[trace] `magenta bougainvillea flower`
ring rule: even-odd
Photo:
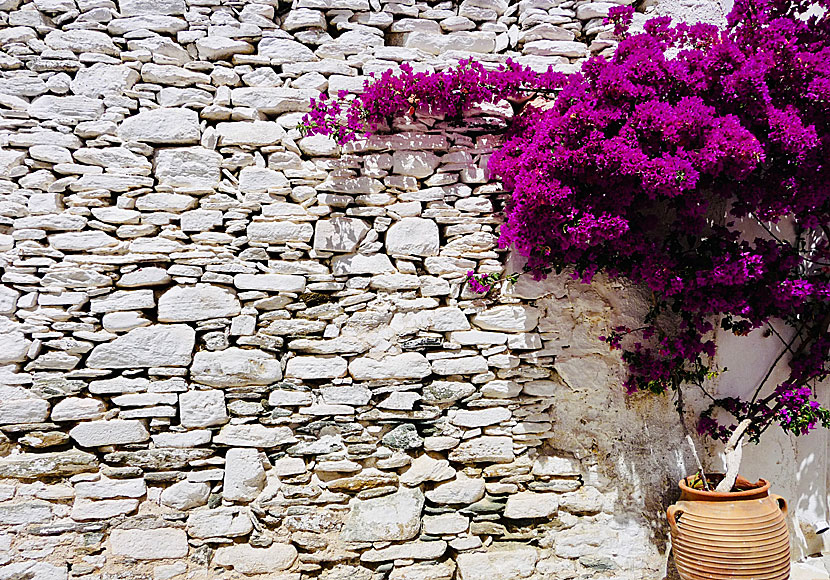
[[[748,435],[754,439],[775,422],[789,432],[802,435],[820,423],[830,427],[830,413],[815,401],[814,385],[827,377],[830,345],[830,55],[830,0],[736,0],[725,30],[706,24],[672,24],[669,18],[653,18],[639,34],[629,34],[633,8],[613,8],[607,21],[621,39],[612,57],[593,56],[576,74],[538,73],[510,61],[496,69],[467,61],[438,73],[416,73],[405,64],[368,82],[364,93],[352,99],[319,97],[302,124],[307,133],[332,135],[341,142],[359,139],[398,116],[419,114],[459,116],[481,103],[538,96],[516,116],[489,162],[489,169],[509,190],[499,242],[527,258],[527,270],[538,278],[567,268],[586,284],[599,271],[640,284],[652,292],[654,305],[639,329],[616,328],[604,340],[620,351],[630,373],[624,387],[661,393],[690,383],[703,387],[716,348],[712,338],[716,325],[739,336],[765,326],[782,341],[780,360],[789,360],[790,376],[780,385],[761,385],[749,400],[715,399],[699,421],[700,432],[723,440],[735,426],[720,424],[714,411],[721,408],[736,421],[751,419]],[[487,293],[498,279],[469,273],[470,289]],[[772,319],[783,319],[793,330],[785,336],[769,325]],[[795,231],[788,239],[775,233],[783,220]],[[761,229],[758,236],[746,236],[748,222]]]

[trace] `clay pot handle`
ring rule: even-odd
[[[783,513],[785,517],[788,515],[788,505],[786,499],[781,496],[774,494],[770,494],[770,497],[777,503],[779,508]]]
[[[667,510],[667,518],[673,534],[677,535],[679,532],[676,519],[680,514],[681,516],[684,511],[675,505],[671,505]]]

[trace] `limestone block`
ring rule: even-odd
[[[306,379],[324,379],[341,377],[346,375],[348,364],[344,358],[337,356],[298,356],[289,360],[286,367],[286,377]]]
[[[516,333],[532,331],[537,325],[542,312],[538,308],[517,304],[515,305],[500,305],[475,315],[472,321],[474,325],[485,330]]]
[[[229,421],[224,395],[221,391],[209,390],[201,390],[197,391],[188,391],[179,395],[179,411],[181,425],[188,428],[198,428],[222,425]]]
[[[533,574],[539,555],[537,549],[530,547],[522,546],[509,550],[501,550],[483,553],[479,552],[459,554],[456,560],[458,568],[458,574],[459,580],[516,580],[529,577]]]
[[[201,147],[191,147],[187,148],[172,148],[159,150],[155,159],[155,174],[160,184],[167,185],[175,188],[192,189],[210,189],[218,185],[220,177],[220,165],[223,157],[217,152]]]
[[[261,290],[273,292],[302,292],[305,288],[306,280],[303,276],[280,274],[237,274],[234,278],[234,285],[241,290]]]
[[[421,178],[427,177],[433,173],[440,163],[440,159],[433,153],[426,151],[395,151],[393,154],[393,171],[396,173]]]
[[[184,530],[175,528],[157,528],[153,529],[115,529],[109,534],[108,545],[113,555],[125,557],[136,560],[155,560],[177,558],[184,558],[188,552],[187,535]]]
[[[34,100],[28,107],[28,114],[34,118],[47,120],[54,119],[69,119],[79,121],[98,119],[104,112],[103,101],[80,95],[60,97],[60,96],[45,95]]]
[[[421,353],[409,352],[398,355],[387,356],[379,360],[367,357],[359,357],[352,359],[349,365],[349,373],[356,380],[406,379],[419,379],[427,376],[433,372],[429,362]]]
[[[132,420],[120,420],[101,420],[81,423],[69,431],[69,435],[82,447],[95,447],[142,442],[149,439],[149,434],[142,421]]]
[[[256,424],[237,424],[225,425],[214,438],[214,442],[221,445],[244,447],[269,448],[296,441],[290,427],[268,427]]]
[[[26,360],[27,353],[33,341],[28,340],[22,332],[6,332],[0,333],[0,364],[5,364],[19,362]]]
[[[497,463],[508,463],[514,460],[513,445],[512,438],[503,436],[480,436],[463,442],[450,452],[448,460],[463,463],[490,462]]]
[[[120,14],[125,17],[144,15],[152,15],[156,14],[163,15],[180,15],[185,13],[186,7],[184,0],[119,0],[118,4]]]
[[[33,479],[45,477],[54,477],[71,476],[76,474],[98,470],[98,458],[93,454],[72,449],[67,451],[39,453],[23,453],[0,458],[0,477],[9,478]]]
[[[259,350],[242,349],[237,347],[233,347],[220,351],[199,351],[195,356],[190,370],[192,381],[216,387],[228,387],[250,385],[265,385],[270,384],[282,378],[282,373],[280,363],[274,356]]]
[[[386,248],[388,253],[393,254],[420,256],[437,256],[440,242],[438,226],[434,221],[422,218],[411,217],[402,219],[390,227],[386,235]]]
[[[285,129],[276,122],[268,121],[255,121],[253,122],[232,122],[218,123],[216,129],[219,139],[219,145],[226,146],[240,145],[253,146],[266,146],[279,143],[286,135]]]
[[[462,409],[450,412],[450,423],[461,427],[472,428],[481,427],[498,424],[507,421],[511,418],[512,414],[510,410],[504,407],[495,407],[486,409],[474,410]]]
[[[70,516],[74,521],[83,521],[106,520],[135,511],[139,505],[139,501],[135,499],[108,499],[96,501],[85,498],[76,498],[71,511]]]
[[[195,44],[201,60],[224,60],[229,59],[235,54],[249,54],[254,52],[254,47],[249,43],[244,41],[218,36],[208,36],[197,40]]]
[[[124,120],[119,127],[118,132],[119,137],[126,141],[140,141],[157,144],[190,144],[199,142],[200,134],[198,115],[194,110],[180,108],[159,108],[141,112]]]
[[[102,63],[95,63],[90,67],[79,70],[70,84],[71,91],[77,95],[95,98],[107,95],[119,95],[133,87],[141,76],[132,68],[122,65],[114,65]]]
[[[248,544],[238,544],[220,547],[216,552],[212,562],[214,565],[233,568],[237,572],[248,575],[255,574],[267,574],[284,570],[290,568],[297,558],[297,549],[291,544],[275,543],[266,548],[255,547]]]
[[[203,482],[192,482],[185,480],[176,483],[165,489],[160,496],[160,500],[163,505],[180,510],[189,510],[206,504],[210,493],[210,485]]]
[[[0,424],[40,423],[45,421],[49,414],[49,402],[43,399],[37,398],[23,398],[7,400],[0,399]],[[0,340],[0,347],[2,343]]]
[[[99,31],[76,29],[78,30],[54,30],[48,33],[44,39],[45,44],[50,48],[56,50],[70,50],[76,53],[98,52],[113,56],[118,56],[119,50],[107,34]]]
[[[242,193],[263,193],[282,190],[289,187],[289,182],[282,172],[270,169],[257,167],[244,167],[240,173],[239,180],[239,188]]]
[[[504,517],[511,519],[548,518],[558,511],[559,505],[558,495],[553,493],[521,492],[508,496],[504,513]]]
[[[290,242],[306,242],[310,240],[313,234],[313,225],[306,223],[282,222],[253,222],[247,226],[247,233],[250,240],[254,241],[272,243],[276,244]]]
[[[100,400],[92,398],[69,397],[61,400],[53,407],[50,418],[53,422],[88,420],[93,420],[102,418],[105,411],[105,406]]]
[[[313,246],[317,250],[351,253],[355,251],[370,229],[364,220],[342,217],[327,220],[320,220],[316,223]]]
[[[455,480],[438,485],[433,489],[426,492],[426,499],[433,503],[440,504],[471,504],[483,498],[485,494],[485,484],[484,479],[478,478],[472,478],[459,474]]]
[[[234,292],[220,286],[202,283],[191,286],[175,286],[166,292],[159,298],[158,309],[158,322],[187,322],[237,316],[241,311],[241,305]]]
[[[382,497],[364,500],[352,500],[349,505],[350,511],[346,522],[340,534],[342,541],[367,542],[397,540],[406,540],[414,538],[420,530],[420,518],[424,503],[424,497],[419,488],[403,488],[396,492]]]
[[[231,507],[221,507],[191,513],[187,520],[187,534],[192,537],[197,538],[230,537],[244,536],[250,533],[253,528],[251,517],[246,509]]]
[[[225,471],[222,495],[223,499],[234,502],[249,502],[255,500],[264,487],[266,479],[265,472],[257,450],[250,448],[234,448],[227,451],[225,458]]]
[[[94,348],[87,360],[87,365],[91,368],[126,368],[162,366],[185,366],[190,363],[195,342],[195,332],[191,327],[184,325],[163,325],[159,324],[135,329],[107,343],[100,344]]]

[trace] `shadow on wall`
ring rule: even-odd
[[[545,351],[555,356],[554,367],[562,383],[552,394],[551,416],[553,435],[543,453],[557,454],[568,453],[580,460],[586,481],[614,499],[613,516],[594,524],[580,522],[581,534],[571,531],[558,533],[567,537],[580,534],[594,552],[606,555],[616,564],[623,567],[645,562],[650,570],[664,570],[668,547],[668,531],[664,510],[679,497],[677,482],[695,464],[685,442],[688,426],[683,424],[670,396],[643,394],[627,395],[622,386],[626,371],[619,355],[597,338],[614,326],[623,325],[636,326],[647,309],[646,299],[640,291],[598,276],[591,285],[586,285],[563,274],[538,282],[524,275],[510,291],[513,296],[536,300],[536,307],[545,310],[538,327],[545,341]],[[507,271],[521,271],[521,262],[511,258]],[[561,540],[557,540],[557,550],[561,549]]]

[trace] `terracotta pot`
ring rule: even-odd
[[[786,519],[787,503],[782,497],[769,493],[769,483],[762,479],[754,485],[742,479],[743,487],[752,487],[744,491],[721,493],[692,489],[683,479],[679,483],[682,492],[679,501],[668,508],[667,515],[670,526],[675,565],[682,580],[725,580],[730,579],[785,580],[790,577],[790,557],[789,536]]]

